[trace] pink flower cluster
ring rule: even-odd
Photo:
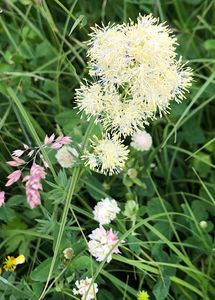
[[[42,185],[40,181],[45,178],[46,174],[44,167],[40,166],[35,163],[34,162],[30,170],[30,175],[26,176],[23,178],[23,182],[26,182],[25,186],[26,188],[26,194],[27,200],[31,209],[35,208],[37,205],[41,204],[41,199],[40,195],[39,190],[42,190]]]
[[[60,149],[63,145],[67,145],[71,143],[72,141],[70,137],[61,135],[62,136],[60,136],[56,138],[54,134],[53,133],[50,137],[46,136],[44,140],[44,145],[48,145],[53,149]]]
[[[5,193],[6,192],[2,191],[0,193],[0,207],[4,204],[5,198]]]
[[[41,203],[41,200],[39,191],[42,190],[41,180],[45,178],[46,174],[45,169],[48,165],[44,159],[41,152],[41,148],[46,148],[48,147],[54,149],[59,149],[65,145],[69,145],[72,141],[71,138],[67,136],[61,135],[57,138],[53,133],[49,138],[46,134],[43,145],[39,147],[31,148],[27,145],[23,143],[23,149],[18,149],[12,152],[12,160],[8,161],[7,164],[12,167],[21,167],[21,165],[23,170],[26,164],[32,163],[30,170],[30,174],[24,177],[23,182],[25,182],[27,200],[31,208],[34,208]],[[7,188],[19,180],[22,174],[22,170],[16,170],[7,176],[8,180],[5,185]],[[5,194],[2,190],[0,193],[0,208],[4,204],[5,198]],[[36,160],[38,155],[39,155],[42,161],[43,166],[36,164]],[[21,158],[25,154],[30,160],[25,160]]]

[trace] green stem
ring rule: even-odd
[[[72,198],[74,194],[75,188],[80,176],[82,166],[81,166],[77,168],[74,168],[72,176],[70,179],[67,195],[61,221],[60,228],[58,234],[57,239],[54,250],[54,253],[47,280],[43,291],[39,299],[37,300],[42,300],[45,296],[47,292],[48,285],[52,275],[57,258],[64,231],[64,230],[66,223],[67,217],[69,210]],[[83,151],[87,148],[89,141],[89,137],[91,133],[94,126],[94,119],[92,119],[86,131],[82,146]]]

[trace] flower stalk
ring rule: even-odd
[[[38,300],[42,300],[45,296],[48,288],[49,282],[51,278],[57,258],[60,246],[62,240],[63,234],[67,219],[67,217],[72,199],[73,197],[76,185],[77,184],[80,177],[82,166],[78,166],[80,167],[74,168],[73,173],[70,179],[67,195],[65,202],[65,205],[63,211],[62,217],[58,234],[56,244],[54,249],[54,253],[52,261],[47,279],[44,289]],[[93,129],[94,125],[94,119],[92,119],[89,124],[86,131],[82,146],[83,152],[87,147],[89,142],[89,138]]]

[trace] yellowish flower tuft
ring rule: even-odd
[[[147,292],[145,291],[140,291],[137,295],[137,300],[149,300],[149,296]]]
[[[127,38],[126,33],[124,29],[125,25],[115,25],[104,27],[99,27],[97,24],[92,30],[94,31],[90,34],[91,38],[89,42],[90,47],[88,51],[88,55],[90,63],[90,75],[102,77],[105,82],[110,82],[116,84],[121,84],[129,80],[129,75],[128,68],[131,62],[131,58],[128,56],[129,41]]]
[[[97,83],[92,84],[91,86],[86,84],[85,86],[82,82],[80,89],[76,89],[76,102],[80,112],[84,112],[89,116],[99,116],[99,115],[103,110],[103,93],[101,85]]]
[[[148,120],[153,118],[158,114],[168,113],[171,101],[179,102],[184,99],[192,80],[192,70],[184,65],[181,58],[177,59],[177,55],[176,51],[177,41],[175,37],[165,23],[159,24],[158,19],[151,16],[144,16],[139,15],[136,22],[131,21],[127,24],[115,25],[104,27],[95,26],[91,35],[88,52],[90,73],[91,76],[95,76],[96,82],[90,86],[82,85],[80,89],[76,91],[76,99],[78,107],[80,111],[85,111],[89,117],[94,116],[101,122],[105,130],[111,133],[118,133],[124,137],[131,135],[146,124]]]
[[[119,96],[116,97],[114,102],[107,101],[106,106],[106,113],[103,119],[103,124],[105,129],[114,132],[121,134],[125,137],[132,134],[137,131],[139,126],[146,122],[146,115],[143,109],[143,103],[139,100],[133,100],[135,99],[122,101]]]
[[[104,174],[112,175],[115,173],[119,173],[123,168],[128,157],[129,150],[128,150],[126,145],[125,147],[116,135],[111,138],[108,134],[107,136],[98,141],[93,144],[93,149],[92,153],[88,152],[81,158],[86,160],[85,164],[89,166],[91,169]]]

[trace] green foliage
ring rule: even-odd
[[[172,0],[168,1],[152,0],[132,0],[88,1],[84,0],[46,1],[14,0],[1,2],[0,27],[1,44],[0,69],[0,142],[1,190],[5,189],[7,196],[6,204],[0,208],[0,256],[1,262],[8,256],[26,255],[26,263],[18,266],[14,273],[3,272],[0,277],[0,294],[2,300],[39,299],[47,282],[45,299],[76,299],[72,292],[76,280],[90,276],[99,284],[98,300],[115,299],[135,300],[138,291],[147,290],[151,300],[177,299],[208,300],[215,298],[214,280],[215,274],[214,249],[215,183],[214,94],[215,66],[214,54],[215,50],[215,11],[214,0]],[[77,168],[62,171],[56,161],[54,151],[42,153],[50,165],[47,177],[43,184],[42,205],[33,210],[28,207],[22,183],[16,183],[12,189],[4,187],[7,175],[13,171],[6,163],[14,149],[19,149],[22,143],[38,147],[46,134],[65,134],[71,136],[80,153],[82,153],[84,136],[92,139],[94,135],[101,136],[101,129],[97,124],[90,132],[86,118],[77,113],[74,103],[74,91],[88,75],[86,60],[86,42],[91,27],[96,23],[121,22],[136,18],[140,14],[151,13],[169,24],[173,28],[179,43],[178,54],[189,60],[194,72],[194,81],[188,99],[179,104],[172,103],[170,115],[153,121],[147,131],[151,133],[154,147],[148,152],[138,152],[133,149],[124,171],[119,176],[107,177]],[[89,234],[97,225],[93,218],[92,210],[100,198],[111,197],[118,201],[121,211],[113,226],[125,242],[121,248],[122,254],[114,256],[110,264],[97,263],[89,254],[86,243]],[[63,255],[63,249],[73,247],[74,255],[68,262]]]

